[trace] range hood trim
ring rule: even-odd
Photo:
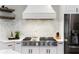
[[[22,14],[24,15],[23,18],[24,19],[30,19],[28,20],[33,19],[56,19],[55,15],[56,17],[56,14],[51,15],[53,14],[45,14],[47,13],[43,14],[42,13],[38,14],[40,13],[36,14],[36,13],[31,14],[27,13],[29,14]],[[30,15],[30,16],[29,17],[29,15]],[[33,16],[32,17],[32,15],[33,15]]]
[[[23,12],[23,19],[55,19],[56,18],[56,13],[52,7],[50,8],[48,7],[48,5],[45,5],[45,8],[47,8],[47,10],[43,8],[44,10],[41,9],[41,11],[39,9],[37,9],[40,5],[31,5],[31,7],[30,6],[27,6],[27,8],[25,8],[24,12]],[[33,10],[32,8],[33,8],[34,6],[38,6],[36,9]],[[28,9],[28,8],[31,8],[31,9]],[[31,12],[32,10],[33,12]],[[42,6],[41,6],[42,9]],[[44,7],[44,5],[43,6]],[[31,10],[29,11],[29,10]],[[45,10],[45,12],[44,11]],[[33,7],[32,6],[33,6]],[[48,7],[48,8],[47,7]],[[35,10],[36,10],[36,11]]]

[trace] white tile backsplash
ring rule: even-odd
[[[37,37],[44,36],[53,36],[57,31],[56,20],[26,20],[21,24],[20,25],[20,29],[18,30],[22,31],[22,33],[26,36],[39,36]],[[52,26],[52,24],[53,24],[53,25]]]

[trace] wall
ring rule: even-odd
[[[62,5],[53,5],[53,7],[56,11],[56,16],[57,14],[56,18],[57,17],[56,19],[58,23],[57,22],[58,28],[57,32],[58,30],[61,36],[61,41],[64,41],[64,6]]]
[[[15,20],[9,20],[9,19],[0,19],[0,40],[8,40],[9,35],[10,36],[10,33],[11,31],[13,32],[14,31],[16,30],[16,25],[18,29],[19,26],[17,26],[19,22],[18,20],[22,20],[21,15],[22,15],[22,12],[24,10],[25,6],[19,5],[19,6],[17,6],[15,5],[13,6],[13,5],[11,5],[9,6],[7,5],[9,8],[12,8],[15,9],[15,12],[14,13],[16,14],[16,19]],[[17,23],[17,24],[16,24]]]
[[[60,9],[59,11],[59,6],[57,6],[57,5],[52,7],[56,10],[57,16],[56,20],[23,20],[22,17],[22,13],[25,8],[25,6],[21,6],[23,5],[19,6],[9,6],[7,7],[14,8],[15,8],[16,19],[14,20],[4,20],[0,19],[0,40],[8,40],[7,37],[9,37],[11,31],[20,31],[21,33],[21,38],[23,38],[27,36],[40,36],[38,37],[43,36],[55,36],[55,34],[58,30],[62,36],[63,35],[60,30],[62,30],[62,24],[60,23],[64,22],[62,21],[61,20],[59,24],[59,15],[60,15],[59,13]]]
[[[25,36],[39,36],[37,37],[44,36],[54,36],[54,35],[57,31],[56,21],[54,20],[26,20],[22,22],[21,22],[19,31],[20,30],[24,35]],[[53,24],[53,25],[52,26],[52,24]]]
[[[59,31],[61,35],[62,39],[60,40],[64,41],[64,5],[60,6],[59,7],[59,22],[58,20],[59,24]]]

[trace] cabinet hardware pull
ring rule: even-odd
[[[50,49],[48,49],[47,48],[46,53],[50,54]]]
[[[29,53],[31,54],[32,53],[32,49],[29,49]]]
[[[7,46],[11,46],[13,45],[9,45]]]
[[[29,48],[29,52],[30,54],[30,50]]]
[[[47,48],[46,53],[48,53],[48,49]]]
[[[21,43],[17,43],[15,44],[19,44]]]
[[[78,12],[78,8],[76,8],[76,12]]]
[[[31,48],[31,52],[32,54],[32,50]]]
[[[50,50],[49,48],[49,52],[50,54]]]

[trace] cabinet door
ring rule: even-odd
[[[25,54],[39,54],[39,47],[27,46],[23,47],[22,48],[22,53]]]
[[[50,46],[52,47],[40,47],[40,54],[56,54],[57,52],[57,45],[56,47],[52,46],[54,47]]]
[[[52,46],[54,47],[50,47],[51,51],[51,54],[57,54],[57,46]]]
[[[47,52],[47,47],[40,47],[40,51],[39,49],[40,54],[46,54]]]
[[[15,47],[15,42],[5,42],[5,44],[8,50],[9,49],[13,49],[14,51]]]
[[[68,6],[65,6],[64,12],[69,14],[70,13],[75,13],[75,9],[74,6],[70,5],[66,5]]]
[[[79,13],[79,5],[75,5],[75,12],[78,13]]]
[[[28,54],[29,53],[28,49],[30,49],[26,46],[22,46],[21,49],[22,49],[21,52],[23,54]]]
[[[39,47],[35,46],[31,46],[27,48],[26,51],[28,54],[39,54]]]
[[[51,52],[51,51],[50,47],[40,47],[40,54],[50,54]]]
[[[0,50],[5,49],[7,49],[8,48],[4,42],[0,42]]]
[[[21,52],[21,42],[15,42],[15,51],[19,52],[20,54]]]
[[[63,54],[64,52],[64,43],[60,44],[58,44],[57,49],[57,54]]]
[[[77,5],[66,5],[64,8],[64,12],[67,14],[74,13],[79,13],[79,6]]]
[[[39,48],[40,47],[36,46],[31,48],[32,50],[32,54],[39,54]]]

